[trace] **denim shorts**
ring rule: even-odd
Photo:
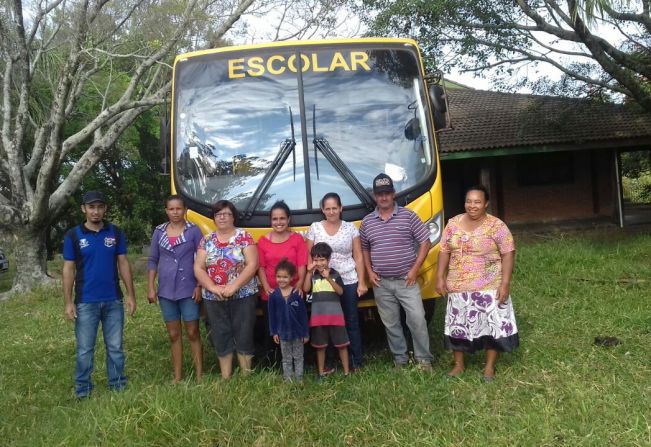
[[[200,305],[191,298],[185,298],[177,300],[172,300],[159,297],[159,303],[162,315],[165,322],[180,321],[182,317],[185,322],[195,321],[199,320]]]

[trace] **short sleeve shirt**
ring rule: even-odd
[[[67,261],[74,261],[76,266],[75,277],[75,302],[86,303],[112,301],[121,299],[123,295],[119,285],[119,278],[117,266],[117,257],[127,253],[126,239],[123,232],[117,227],[107,222],[98,232],[89,229],[83,224],[77,226],[68,231],[64,238],[63,258]]]
[[[207,272],[209,276],[216,285],[225,285],[234,281],[245,266],[245,261],[244,248],[255,244],[251,235],[242,229],[236,227],[236,233],[228,242],[223,243],[218,240],[216,232],[211,233],[205,236],[201,241],[198,248],[206,251],[206,259],[205,263]],[[238,292],[233,298],[244,298],[258,292],[256,276],[254,276],[249,282],[240,288]],[[207,300],[221,300],[218,296],[203,288],[203,298]]]
[[[325,242],[332,248],[333,252],[330,261],[330,266],[337,270],[341,276],[343,283],[347,285],[356,283],[358,280],[355,262],[353,258],[353,240],[359,236],[359,232],[357,228],[353,223],[342,221],[339,229],[335,235],[329,235],[321,222],[316,222],[311,225],[305,237],[315,243]]]
[[[315,271],[312,277],[312,302],[310,322],[310,327],[321,326],[345,326],[345,321],[340,296],[335,292],[334,288],[327,279],[323,278],[319,272]],[[329,268],[329,274],[330,278],[339,285],[343,287],[343,283],[341,277],[335,269]]]
[[[417,246],[427,241],[429,237],[429,232],[418,216],[413,211],[396,205],[390,218],[385,221],[380,216],[377,209],[363,219],[360,229],[360,235],[362,250],[369,252],[373,269],[378,275],[388,277],[405,277],[416,261]]]
[[[450,257],[447,281],[447,285],[450,292],[465,292],[498,289],[502,276],[501,254],[515,251],[513,236],[504,222],[491,215],[487,215],[478,228],[471,232],[464,231],[460,225],[462,214],[450,219],[443,232],[440,248],[442,252],[450,253]]]
[[[275,275],[275,266],[284,258],[293,263],[297,267],[307,266],[308,254],[307,247],[303,238],[300,234],[293,232],[286,241],[279,243],[272,242],[268,237],[264,236],[259,239],[257,247],[260,267],[264,269],[267,281],[272,289],[278,288]],[[295,286],[298,279],[296,274],[292,280],[292,285]],[[263,300],[269,299],[263,290],[261,294]]]

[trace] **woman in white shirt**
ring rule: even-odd
[[[331,192],[326,194],[320,202],[322,212],[325,219],[311,225],[306,236],[309,251],[315,243],[324,242],[331,246],[333,252],[330,261],[330,267],[334,268],[342,277],[344,284],[344,292],[341,298],[341,302],[345,317],[346,327],[350,341],[349,351],[351,371],[357,371],[363,366],[361,333],[359,324],[358,305],[359,298],[367,292],[368,288],[365,282],[364,266],[358,229],[354,224],[341,220],[342,208],[340,196],[336,193]]]

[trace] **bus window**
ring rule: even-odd
[[[177,120],[175,142],[177,187],[197,201],[209,204],[222,198],[232,200],[238,208],[245,208],[286,140],[292,139],[292,120],[296,121],[293,137],[296,143],[295,154],[291,154],[284,162],[272,185],[260,199],[258,209],[267,209],[281,197],[293,208],[305,208],[304,177],[297,84],[295,74],[288,70],[281,74],[250,76],[232,79],[232,75],[239,75],[241,64],[216,63],[198,58],[182,66],[177,76],[175,116]]]
[[[374,206],[371,190],[372,179],[382,171],[392,177],[399,197],[413,191],[417,197],[430,188],[436,177],[436,161],[420,64],[414,47],[308,46],[291,50],[269,47],[201,54],[177,61],[175,66],[174,129],[175,183],[180,193],[205,207],[219,199],[229,199],[243,212],[247,225],[267,225],[263,217],[276,200],[283,199],[296,214],[295,223],[306,224],[320,217],[319,200],[326,192],[337,191],[348,209],[347,218],[359,219]]]
[[[365,189],[369,190],[373,177],[383,171],[392,177],[398,192],[408,189],[423,181],[432,168],[432,159],[427,130],[425,101],[419,81],[418,64],[415,54],[406,51],[379,49],[364,51],[367,70],[348,71],[342,70],[326,73],[307,72],[303,74],[308,125],[309,139],[318,138],[327,141],[343,164]],[[327,192],[334,190],[340,194],[345,205],[360,204],[360,199],[342,179],[342,175],[328,158],[318,151],[310,153],[311,190],[314,203]],[[405,126],[411,121],[421,130],[416,138],[409,139],[405,133]],[[320,59],[329,60],[336,50],[328,49],[314,50]],[[319,176],[315,173],[318,166]]]

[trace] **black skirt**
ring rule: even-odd
[[[496,339],[491,336],[483,336],[471,341],[463,339],[453,338],[446,335],[444,337],[444,347],[448,350],[469,353],[474,353],[478,351],[489,349],[495,350],[499,352],[511,352],[519,346],[519,337],[518,333],[516,333],[507,337]]]

